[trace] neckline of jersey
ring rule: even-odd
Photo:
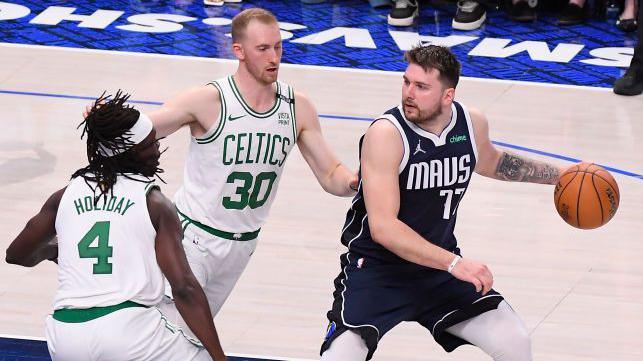
[[[281,98],[279,97],[280,89],[279,82],[276,82],[275,100],[272,106],[268,110],[264,112],[260,112],[256,110],[246,101],[237,84],[235,80],[233,75],[229,75],[229,80],[234,94],[238,99],[243,107],[252,115],[256,117],[265,117],[273,113],[279,106],[281,102]]]
[[[436,147],[446,144],[447,137],[449,132],[455,127],[457,120],[457,113],[456,109],[455,104],[452,103],[451,107],[452,111],[451,119],[447,126],[443,129],[439,136],[435,134],[429,132],[423,129],[416,124],[408,120],[405,115],[402,104],[398,105],[398,109],[401,115],[405,122],[409,127],[412,130],[417,134],[432,141]]]

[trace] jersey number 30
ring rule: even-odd
[[[254,177],[248,172],[232,172],[227,179],[227,183],[235,184],[237,186],[235,195],[228,197],[224,197],[222,204],[227,209],[232,209],[241,210],[248,206],[253,209],[260,207],[266,202],[271,192],[274,182],[277,177],[276,172],[263,172]],[[266,190],[262,192],[263,188]]]
[[[93,274],[112,274],[112,263],[110,263],[108,258],[113,256],[113,248],[109,244],[110,221],[103,221],[101,222],[96,222],[92,227],[85,235],[78,244],[79,258],[95,258],[98,260],[93,265]],[[96,246],[90,246],[97,238],[98,241]]]

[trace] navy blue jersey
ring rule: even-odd
[[[456,222],[458,205],[464,196],[476,164],[477,153],[472,125],[468,112],[458,102],[452,104],[452,119],[440,136],[427,132],[405,118],[401,105],[391,109],[377,119],[385,118],[396,126],[402,137],[404,146],[404,153],[399,170],[400,209],[397,217],[429,242],[459,255],[454,229]],[[368,224],[368,217],[364,203],[360,169],[360,186],[347,215],[342,234],[342,243],[348,247],[350,252],[366,257],[394,263],[403,263],[407,262],[372,240]],[[363,137],[360,144],[360,153]]]

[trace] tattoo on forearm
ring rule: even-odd
[[[517,155],[504,152],[498,164],[496,171],[496,175],[499,179],[511,181],[552,184],[557,183],[559,176],[559,172],[558,168],[546,163],[534,160]]]

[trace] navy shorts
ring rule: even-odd
[[[449,327],[490,310],[496,309],[504,297],[493,289],[484,296],[477,292],[472,284],[458,280],[447,272],[425,267],[410,263],[398,264],[385,263],[374,259],[365,258],[350,252],[341,256],[342,271],[335,280],[334,302],[332,308],[327,314],[330,323],[320,353],[328,349],[335,338],[350,329],[360,333],[369,350],[367,361],[371,358],[377,347],[378,341],[390,330],[402,321],[415,321],[429,330],[435,340],[448,352],[468,342],[445,331]]]

